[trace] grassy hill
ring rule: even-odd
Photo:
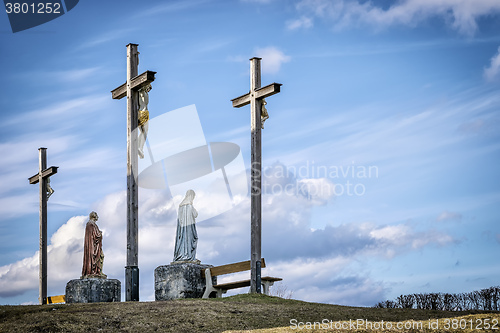
[[[454,312],[407,309],[386,309],[351,307],[289,300],[261,295],[243,294],[219,299],[192,299],[156,302],[138,302],[74,304],[15,306],[0,306],[0,332],[186,332],[238,332],[248,330],[259,332],[426,332],[500,332],[500,312],[487,313],[482,311]],[[496,323],[496,329],[483,329]],[[316,329],[307,329],[315,323]],[[448,324],[450,329],[444,329]]]

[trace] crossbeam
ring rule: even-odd
[[[146,86],[155,80],[155,74],[158,72],[151,71],[147,71],[131,79],[131,90],[139,90],[143,87]],[[127,96],[127,83],[125,83],[111,91],[113,99],[119,99],[123,98]]]
[[[280,87],[283,85],[278,83],[273,83],[263,87],[255,90],[255,99],[261,99],[266,98],[280,92]],[[251,92],[248,93],[241,96],[231,100],[233,105],[232,106],[236,108],[239,108],[243,106],[247,105],[251,103]]]
[[[41,178],[47,178],[57,173],[58,167],[52,166],[42,171]],[[41,175],[37,174],[29,178],[29,183],[32,184],[37,184],[40,180],[40,176]]]

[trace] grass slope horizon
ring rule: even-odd
[[[285,332],[296,331],[321,332],[477,332],[478,323],[482,325],[481,332],[500,332],[500,324],[495,331],[491,325],[500,321],[500,312],[476,310],[457,312],[431,310],[366,308],[307,302],[255,294],[241,294],[217,299],[185,299],[168,301],[73,304],[0,306],[0,332],[86,332],[90,331],[111,332],[234,332],[246,330],[257,330],[257,332]],[[307,323],[322,323],[326,320],[333,322],[355,322],[359,320],[379,324],[378,328],[365,326],[358,329],[344,325],[344,329],[336,329],[330,323],[331,331],[316,325],[314,330],[308,329]],[[380,328],[380,321],[393,323],[410,321],[423,323],[423,328],[384,330]],[[439,328],[426,328],[430,322],[435,322],[439,321]],[[446,318],[450,318],[449,329],[444,329]],[[452,319],[455,319],[457,329],[452,328]],[[461,322],[467,326],[463,329],[457,325]],[[490,330],[486,329],[485,322],[490,324]],[[469,330],[467,324],[474,328]]]

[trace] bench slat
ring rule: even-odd
[[[280,281],[284,280],[282,278],[272,277],[261,277],[261,281],[269,281],[273,282]]]
[[[250,286],[250,279],[246,280],[245,280],[234,282],[219,284],[213,286],[214,288],[218,288],[226,290],[241,288]],[[262,276],[261,281],[271,281],[273,282],[282,280],[282,278],[270,277],[263,277]]]
[[[214,285],[214,288],[218,288],[226,290],[235,289],[250,286],[250,279],[246,280],[245,280],[234,282],[226,283],[222,284]]]
[[[251,261],[249,260],[247,261],[241,262],[219,266],[214,267],[210,268],[211,276],[215,276],[234,273],[250,270]],[[263,257],[261,260],[261,268],[265,268],[265,261]],[[202,276],[204,276],[204,269],[202,272]]]

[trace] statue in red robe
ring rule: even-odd
[[[84,250],[82,274],[81,278],[106,278],[107,276],[102,273],[104,254],[102,250],[102,233],[99,229],[96,223],[98,219],[98,216],[96,212],[91,212],[89,216],[89,220],[86,225],[84,244]]]

